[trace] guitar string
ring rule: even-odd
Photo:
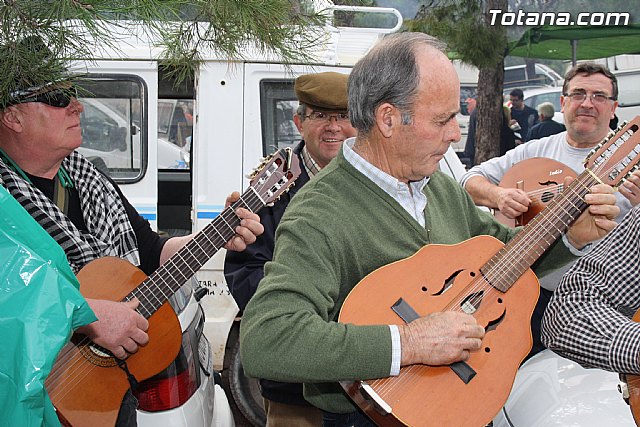
[[[555,185],[543,188],[545,189],[534,190],[530,192],[526,192],[527,195],[532,201],[531,205],[542,204],[547,204],[541,199],[547,194],[553,194],[554,198],[558,194],[563,191],[563,184],[558,184],[560,185]]]
[[[406,390],[406,384],[413,381],[414,373],[423,369],[430,369],[425,365],[413,365],[403,368],[403,376],[376,379],[370,382],[370,385],[377,387],[377,391],[380,395],[394,393],[396,389]],[[474,280],[458,294],[465,294],[463,298],[459,299],[456,303],[455,299],[448,305],[449,309],[454,309],[462,311],[462,303],[466,300],[473,301],[478,304],[482,298],[489,298],[491,293],[502,294],[481,277]],[[589,187],[597,182],[588,172],[582,174],[567,189],[575,195],[578,188],[578,197],[584,202],[583,196],[588,193]],[[575,219],[573,215],[579,216],[583,211],[579,210],[572,201],[570,197],[566,197],[555,204],[560,205],[557,210],[564,209],[564,215],[568,215],[571,223]],[[502,264],[513,264],[512,260],[516,254],[520,254],[518,244],[522,248],[527,246],[534,247],[533,242],[527,242],[525,238],[520,238],[510,253],[512,256],[504,256]],[[531,228],[531,235],[540,234],[540,230],[547,228],[549,224],[544,224],[546,217],[537,221]],[[494,271],[497,267],[489,267],[489,273],[493,273],[495,277],[494,281],[500,281],[511,274],[505,269],[498,269],[498,275],[495,275]],[[469,298],[468,295],[482,290],[486,287],[486,295],[481,295],[479,292],[476,297]],[[562,206],[560,202],[566,201],[565,205],[571,204],[576,212],[572,213],[568,212],[569,206]],[[600,165],[594,168],[594,172],[598,173],[602,171],[604,165]],[[613,165],[608,169],[607,174],[611,172],[617,166]],[[566,228],[568,224],[564,222],[564,216],[559,219]],[[549,246],[558,239],[555,237],[552,243],[546,242]],[[592,181],[591,183],[582,183],[583,180]],[[564,232],[554,227],[561,234]],[[514,282],[518,280],[523,275],[520,275]],[[516,237],[523,234],[518,232]],[[552,219],[545,222],[551,223]]]
[[[266,180],[264,183],[251,187],[244,193],[242,197],[231,206],[223,211],[216,219],[227,212],[231,211],[236,219],[237,217],[234,212],[240,204],[244,204],[245,207],[253,212],[255,212],[257,208],[264,206],[263,202],[257,194],[267,187]],[[62,357],[57,359],[64,365],[57,368],[53,368],[46,381],[52,384],[56,384],[62,374],[62,367],[64,367],[68,370],[75,367],[84,361],[84,358],[81,353],[72,351],[74,346],[69,345],[62,348],[69,348]],[[97,367],[91,363],[86,363],[84,373],[82,369],[75,369],[74,372],[79,371],[75,374],[75,378],[71,378],[71,380],[66,382],[70,391],[72,387],[71,386],[79,383],[89,374],[91,370]],[[60,387],[59,389],[55,389],[50,392],[52,399],[61,392],[64,392],[64,387]],[[287,178],[285,174],[282,174],[278,171],[272,172],[279,179],[275,182],[280,182],[283,178]],[[253,198],[257,199],[249,203],[254,204],[255,202],[256,207],[252,209],[248,202],[243,199],[245,199],[244,195],[247,195],[246,199]],[[86,336],[75,346],[87,344],[91,341]],[[201,235],[202,235],[208,238],[204,233],[200,232],[192,240]],[[175,264],[173,255],[170,260],[171,264]],[[208,241],[212,244],[216,251],[219,250],[211,241]],[[143,281],[143,285],[148,281],[149,277]],[[229,226],[226,220],[222,218],[225,223]],[[149,313],[144,317],[149,317],[151,313]],[[60,398],[62,399],[68,393],[66,393]],[[147,288],[150,289],[150,285],[146,284]],[[220,233],[219,233],[217,234],[224,238]],[[151,301],[146,298],[148,303]],[[232,238],[235,232],[231,234]],[[212,224],[210,223],[205,229]],[[256,188],[255,192],[252,188]],[[136,290],[141,287],[140,286],[136,288]],[[190,243],[187,243],[186,247]],[[188,253],[189,249],[186,250]],[[176,255],[180,252],[179,250]],[[222,245],[224,245],[223,241]]]
[[[86,372],[84,376],[83,374],[82,370],[81,372],[80,370],[76,376],[76,380],[81,380],[87,376],[89,372]],[[76,358],[80,363],[85,358],[80,354],[76,354],[77,358]],[[85,364],[85,367],[92,368],[96,367],[91,364]],[[57,378],[52,378],[52,382],[57,382]],[[83,341],[89,341],[86,337]],[[74,365],[69,366],[72,368],[73,366]],[[81,374],[82,378],[79,378]],[[245,206],[247,206],[248,207],[249,206],[245,204]],[[77,382],[78,381],[74,382],[77,383]]]

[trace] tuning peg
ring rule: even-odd
[[[615,129],[614,133],[616,133],[622,130],[629,122],[625,120],[623,121],[622,121],[620,125]]]

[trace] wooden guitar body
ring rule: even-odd
[[[500,409],[508,397],[518,367],[532,347],[530,321],[539,293],[537,277],[528,269],[505,294],[490,286],[470,286],[472,281],[481,279],[480,268],[503,247],[503,243],[490,236],[479,236],[456,245],[427,245],[409,258],[381,267],[364,278],[347,297],[341,310],[339,322],[365,325],[405,323],[391,308],[400,298],[410,305],[420,317],[436,312],[460,309],[451,305],[451,301],[462,301],[478,307],[473,316],[487,330],[481,351],[473,353],[467,363],[477,374],[466,384],[451,368],[416,365],[402,367],[400,376],[343,385],[350,396],[379,426],[433,426],[485,426]],[[392,414],[383,415],[379,403],[363,394],[362,385],[369,387],[391,408]],[[373,297],[377,304],[369,304]]]
[[[53,404],[69,425],[76,426],[89,425],[93,427],[114,427],[123,396],[130,387],[126,372],[117,365],[115,358],[96,352],[83,335],[75,334],[72,339],[61,351],[49,377],[46,381],[46,386]],[[163,370],[175,359],[181,346],[182,336],[179,320],[169,303],[165,302],[149,319],[149,343],[125,360],[129,372],[139,381],[147,379]],[[112,256],[91,261],[76,275],[80,282],[80,290],[84,298],[120,301],[148,277],[141,270],[124,260]]]
[[[549,158],[537,157],[524,160],[516,164],[507,171],[500,182],[499,186],[505,188],[516,188],[525,191],[532,200],[529,210],[516,219],[508,218],[496,209],[495,216],[501,223],[512,227],[526,225],[539,213],[562,191],[564,178],[569,177],[576,178],[576,173],[565,164]]]

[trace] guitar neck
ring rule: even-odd
[[[221,212],[213,221],[197,234],[124,299],[129,300],[135,297],[140,301],[138,312],[148,318],[181,287],[234,236],[236,227],[240,225],[240,220],[234,212],[240,207],[256,212],[266,205],[253,188],[249,187],[235,203]]]
[[[511,287],[568,228],[587,207],[585,197],[591,187],[599,182],[592,170],[586,169],[577,178],[549,203],[547,207],[531,221],[511,240],[483,266],[481,270],[486,280],[494,287],[505,292]]]

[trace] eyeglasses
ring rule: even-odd
[[[610,100],[615,100],[615,98],[601,93],[594,93],[588,94],[585,92],[571,92],[573,93],[564,94],[565,97],[569,97],[573,101],[580,103],[584,102],[588,95],[593,103],[596,104],[603,104]]]
[[[331,122],[331,118],[335,118],[337,123],[344,123],[349,122],[349,118],[348,113],[339,113],[331,114],[319,111],[314,111],[308,115],[303,116],[311,121],[318,122]]]
[[[71,99],[79,97],[76,85],[69,88],[63,89],[58,89],[35,95],[20,99],[9,104],[14,105],[23,103],[38,102],[44,103],[51,106],[59,108],[66,108],[71,103]]]

